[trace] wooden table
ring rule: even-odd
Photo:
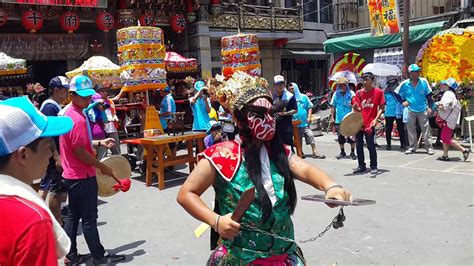
[[[299,134],[298,125],[302,123],[301,122],[300,120],[292,120],[293,133],[294,139],[294,143],[297,153],[297,157],[298,155],[301,159],[303,156],[302,147],[301,138]]]
[[[190,173],[194,168],[194,164],[197,163],[197,154],[204,150],[204,144],[203,140],[207,135],[204,133],[186,132],[182,135],[180,134],[175,136],[166,134],[153,137],[135,139],[125,140],[121,142],[126,143],[143,145],[145,150],[147,151],[146,161],[147,165],[146,174],[146,187],[151,186],[153,173],[156,173],[158,177],[158,186],[160,190],[164,189],[165,185],[164,181],[165,177],[164,172],[165,167],[179,165],[177,164],[189,163]],[[165,158],[165,150],[168,144],[181,141],[186,141],[188,150],[187,154],[178,156]],[[197,142],[197,149],[195,155],[193,151],[193,143],[195,139]]]

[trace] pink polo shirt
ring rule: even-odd
[[[73,120],[74,125],[71,131],[59,137],[60,145],[61,162],[63,170],[63,177],[66,179],[84,179],[95,176],[96,172],[94,167],[83,162],[75,155],[74,151],[76,148],[83,147],[93,156],[94,156],[90,137],[88,131],[86,118],[82,111],[82,109],[72,103],[63,114],[69,117]]]

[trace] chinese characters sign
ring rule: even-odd
[[[369,16],[370,23],[371,27],[371,36],[382,36],[388,34],[392,34],[400,32],[399,15],[398,8],[396,0],[368,0]]]
[[[0,3],[21,4],[47,5],[54,6],[64,6],[87,7],[102,8],[106,8],[107,6],[107,0],[0,0]]]

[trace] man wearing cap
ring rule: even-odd
[[[91,100],[91,96],[95,94],[91,81],[87,76],[79,75],[71,79],[70,88],[72,102],[64,112],[64,116],[69,117],[73,120],[74,126],[70,132],[60,137],[60,143],[61,163],[64,170],[63,172],[64,182],[68,188],[69,206],[65,219],[64,229],[71,240],[71,248],[66,258],[66,264],[79,264],[84,262],[85,258],[77,253],[77,246],[76,239],[79,221],[82,219],[82,225],[83,233],[95,264],[102,264],[113,263],[124,260],[126,256],[113,255],[106,252],[100,241],[97,225],[98,210],[97,205],[98,189],[96,177],[96,168],[106,175],[113,176],[113,170],[109,167],[96,159],[93,150],[93,144],[99,147],[104,145],[110,148],[114,143],[113,139],[109,138],[105,140],[96,140],[92,141],[92,135],[87,117],[83,111],[89,104]]]
[[[429,128],[429,117],[432,112],[431,106],[433,106],[432,91],[429,82],[424,78],[419,77],[421,68],[415,64],[411,64],[408,69],[410,78],[404,81],[395,89],[395,93],[400,96],[403,106],[408,108],[409,116],[407,126],[408,136],[410,148],[406,150],[405,154],[411,154],[416,151],[418,143],[416,129],[416,122],[418,121],[422,131],[423,137],[425,141],[425,147],[429,155],[433,155],[434,151],[432,145],[431,136]]]
[[[55,148],[52,138],[70,131],[73,125],[71,119],[66,117],[47,117],[39,112],[27,97],[16,97],[0,102],[0,238],[0,265],[57,265],[58,259],[66,255],[70,247],[70,240],[44,202],[35,192],[31,186],[34,180],[38,179],[45,175],[50,159]]]
[[[67,189],[62,182],[61,171],[62,171],[60,162],[59,151],[59,137],[54,138],[55,149],[49,163],[46,174],[42,179],[40,185],[40,189],[37,194],[44,200],[46,199],[49,189],[50,195],[48,201],[48,205],[51,211],[55,216],[57,221],[62,225],[61,214],[61,202],[65,202]],[[39,110],[46,116],[58,116],[58,114],[62,108],[60,104],[66,100],[69,86],[68,80],[62,76],[56,76],[51,79],[49,83],[49,92],[50,98],[44,101]]]
[[[172,114],[176,112],[176,105],[169,86],[162,90],[159,90],[160,96],[163,97],[161,103],[159,112],[160,120],[163,129],[165,133],[170,133],[168,126],[168,120],[172,118]],[[172,154],[173,158],[176,154],[176,143],[171,143],[169,144]]]
[[[224,141],[224,137],[221,130],[222,128],[221,124],[219,122],[211,121],[212,125],[208,131],[207,134],[209,135],[204,138],[204,144],[206,149],[212,146],[213,145],[221,142]]]
[[[197,81],[194,85],[195,95],[189,99],[193,113],[194,118],[192,130],[197,131],[205,132],[211,127],[209,114],[211,110],[210,101],[208,97],[208,93],[204,81]]]
[[[363,125],[361,130],[356,135],[356,143],[358,166],[353,172],[355,174],[363,173],[367,171],[364,153],[364,135],[367,145],[367,149],[369,150],[370,160],[370,173],[374,176],[378,173],[377,158],[377,154],[375,144],[375,125],[385,109],[385,100],[383,91],[379,88],[373,87],[373,83],[375,79],[374,73],[368,72],[362,75],[363,81],[363,88],[358,91],[353,98],[353,110],[356,112],[361,112],[363,119]]]
[[[293,149],[294,145],[293,140],[293,134],[292,119],[293,115],[297,113],[297,102],[293,94],[288,91],[285,86],[285,78],[281,75],[275,75],[274,78],[274,86],[275,90],[274,101],[274,106],[277,109],[283,109],[281,110],[277,110],[277,120],[276,125],[277,133],[286,145],[290,145]],[[278,103],[279,101],[283,106]]]

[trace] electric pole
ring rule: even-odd
[[[408,66],[410,62],[409,61],[409,27],[410,21],[409,23],[410,5],[410,0],[403,0],[403,36],[402,40],[403,50],[404,65],[403,74],[405,77],[408,76]]]

